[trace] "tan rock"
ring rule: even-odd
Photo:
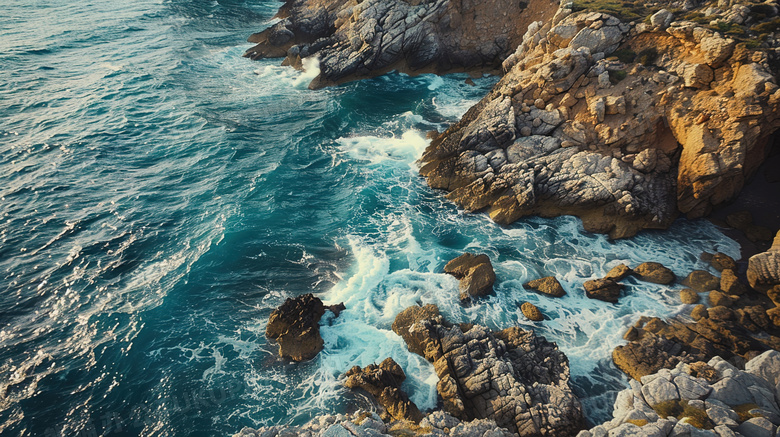
[[[682,284],[689,287],[698,292],[703,292],[718,289],[720,282],[718,278],[708,272],[701,270],[694,270],[682,282]]]
[[[739,281],[735,271],[731,269],[724,269],[721,274],[720,286],[720,290],[729,295],[734,295],[738,296],[743,294],[747,291],[747,287]]]
[[[521,306],[521,311],[525,317],[532,321],[542,321],[544,318],[540,310],[534,305],[529,302],[524,302]]]
[[[627,265],[623,264],[619,264],[611,269],[605,276],[604,279],[610,279],[614,281],[618,281],[622,280],[629,275],[632,271]]]
[[[567,294],[558,280],[553,276],[549,276],[526,282],[523,286],[525,289],[535,291],[539,293],[553,297],[561,297]]]
[[[694,304],[700,301],[700,297],[696,291],[689,289],[684,289],[680,291],[680,298],[683,304]]]
[[[641,280],[665,285],[671,284],[675,280],[675,276],[673,272],[659,263],[653,262],[645,262],[633,269],[633,273]]]
[[[729,296],[724,293],[717,290],[713,290],[709,292],[709,299],[710,305],[714,307],[717,306],[725,306],[727,307],[732,305],[736,300],[736,298]]]
[[[691,316],[694,321],[697,321],[703,318],[708,318],[708,313],[707,308],[704,304],[699,304],[693,308],[691,312]]]
[[[444,268],[445,273],[449,273],[460,280],[460,300],[466,300],[472,297],[482,296],[492,292],[496,277],[491,263],[487,255],[483,254],[476,255],[470,253],[466,253],[447,263]]]

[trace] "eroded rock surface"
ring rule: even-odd
[[[251,36],[249,40],[258,44],[246,52],[245,56],[255,59],[266,57],[285,57],[285,64],[300,67],[306,58],[319,58],[320,75],[312,81],[310,87],[315,88],[385,73],[395,69],[413,73],[497,69],[501,63],[518,45],[528,25],[534,20],[550,18],[557,8],[557,2],[545,0],[531,2],[510,0],[463,1],[441,0],[288,0],[276,15],[282,19],[267,30]]]
[[[378,365],[372,364],[362,368],[355,366],[346,373],[346,379],[344,385],[351,389],[360,388],[371,394],[388,413],[391,417],[397,420],[407,420],[418,423],[423,417],[416,405],[412,402],[401,388],[401,383],[406,379],[406,375],[398,364],[392,358],[388,358]]]
[[[431,142],[422,158],[421,173],[432,187],[450,191],[447,197],[468,211],[485,210],[495,222],[506,224],[528,215],[553,216],[572,214],[582,218],[585,229],[625,238],[644,228],[666,228],[680,212],[692,218],[706,215],[715,207],[733,198],[765,158],[769,136],[780,126],[780,91],[763,52],[752,52],[724,35],[688,21],[672,22],[668,28],[643,26],[632,28],[609,15],[560,9],[553,20],[531,24],[516,52],[504,62],[506,74],[488,95],[468,111],[459,122]],[[623,62],[607,56],[619,47],[641,54],[636,60]]]
[[[742,436],[747,437],[764,435],[774,436],[780,423],[780,408],[777,403],[780,398],[780,351],[767,351],[746,363],[744,372],[719,357],[714,357],[706,363],[679,364],[671,370],[665,369],[631,382],[631,387],[619,393],[614,405],[613,420],[579,433],[577,437],[608,436],[717,436],[722,437]]]
[[[522,436],[572,435],[578,431],[582,420],[581,405],[569,386],[569,369],[567,357],[552,344],[528,331],[516,327],[494,333],[482,326],[455,326],[448,323],[440,316],[435,306],[411,307],[398,314],[392,330],[404,338],[411,351],[420,354],[433,363],[439,379],[437,390],[442,397],[445,411],[464,420],[488,418]]]
[[[484,254],[477,254],[466,253],[447,263],[444,268],[445,273],[451,274],[460,280],[460,300],[465,301],[472,297],[477,297],[492,293],[496,277],[494,270],[488,256]]]
[[[747,275],[750,286],[757,290],[765,292],[774,287],[780,285],[780,232],[777,232],[772,246],[768,251],[752,256],[749,260]]]

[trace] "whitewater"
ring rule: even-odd
[[[392,357],[409,375],[404,387],[422,410],[437,405],[433,366],[410,352],[390,328],[396,314],[410,305],[436,303],[449,321],[479,323],[495,329],[521,325],[557,343],[570,359],[575,389],[592,421],[604,420],[626,379],[611,363],[610,355],[626,328],[641,315],[669,316],[683,311],[675,288],[629,280],[619,305],[587,299],[581,285],[621,263],[661,262],[679,274],[708,267],[698,259],[702,249],[739,257],[739,246],[707,221],[678,220],[669,231],[649,231],[619,242],[584,231],[578,218],[527,218],[502,228],[482,214],[464,214],[420,178],[416,161],[427,145],[426,132],[444,129],[489,91],[498,78],[485,76],[466,84],[467,75],[409,77],[398,73],[312,92],[306,85],[317,74],[315,62],[302,71],[280,66],[278,59],[253,62],[243,58],[247,36],[271,24],[279,1],[113,1],[19,0],[4,5],[0,23],[0,287],[0,435],[142,435],[147,436],[230,435],[245,426],[303,423],[315,415],[370,407],[368,400],[341,387],[340,377],[346,370]],[[321,320],[325,348],[313,361],[295,364],[282,361],[263,333],[270,313],[287,298],[311,292],[328,303],[345,302],[345,312]],[[498,278],[493,295],[463,307],[458,300],[458,280],[442,273],[443,264],[466,251],[489,254]],[[524,281],[555,274],[569,294],[557,300],[524,291]],[[524,319],[519,307],[526,300],[538,306],[548,319],[537,324]]]

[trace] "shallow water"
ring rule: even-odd
[[[0,263],[3,281],[0,307],[0,432],[5,435],[229,435],[245,426],[303,422],[315,414],[348,411],[368,402],[342,389],[337,377],[353,365],[365,365],[392,356],[409,374],[406,387],[417,404],[427,409],[436,403],[435,376],[429,363],[410,353],[389,328],[396,313],[414,303],[436,303],[451,321],[474,321],[497,329],[519,324],[557,342],[570,358],[575,384],[593,421],[609,413],[616,390],[627,384],[608,359],[624,328],[640,314],[671,314],[681,309],[671,288],[627,280],[626,295],[617,306],[584,298],[580,286],[620,262],[662,261],[680,275],[697,266],[700,250],[721,251],[736,257],[740,248],[707,222],[678,221],[668,232],[645,232],[632,239],[610,242],[604,236],[585,233],[577,218],[524,219],[509,227],[496,226],[483,215],[463,214],[419,178],[415,162],[427,144],[425,131],[445,128],[489,90],[496,78],[485,77],[468,86],[463,75],[410,77],[398,74],[313,92],[305,87],[316,71],[298,72],[272,61],[251,62],[240,56],[248,46],[244,37],[268,24],[280,3],[268,1],[194,1],[74,2],[24,0],[9,3],[0,16]],[[263,334],[269,313],[287,298],[309,292],[348,306],[339,318],[322,320],[325,349],[314,361],[292,365],[279,360]],[[457,280],[440,273],[445,262],[467,250],[490,254],[499,277],[495,295],[464,309],[457,301]],[[522,282],[554,273],[570,293],[560,300],[524,292]],[[518,304],[527,300],[537,305],[550,319],[536,325],[523,319]]]

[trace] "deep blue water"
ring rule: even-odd
[[[494,225],[483,215],[464,215],[418,177],[415,162],[426,145],[425,131],[447,127],[497,81],[487,76],[468,86],[463,75],[410,77],[396,74],[319,91],[305,89],[313,74],[278,66],[278,60],[252,62],[242,58],[246,36],[267,26],[280,3],[271,1],[119,1],[11,0],[0,15],[0,434],[5,435],[229,435],[245,426],[303,422],[315,414],[349,411],[367,402],[339,387],[338,376],[351,367],[394,357],[410,375],[406,388],[423,409],[435,405],[435,377],[430,365],[409,353],[389,328],[396,313],[410,304],[434,302],[453,321],[476,321],[497,329],[520,323],[555,341],[570,357],[575,384],[593,421],[610,412],[614,391],[627,383],[608,361],[612,347],[620,343],[621,330],[639,314],[669,314],[681,309],[673,289],[631,281],[619,306],[586,299],[580,285],[620,262],[662,261],[680,274],[703,264],[696,260],[701,250],[718,250],[737,256],[739,247],[707,222],[678,221],[669,232],[647,232],[617,243],[583,231],[577,219],[525,219],[508,228]],[[267,317],[285,298],[312,291],[328,302],[346,302],[347,310],[337,319],[322,320],[326,350],[310,363],[291,364],[281,361],[263,335]],[[495,295],[465,309],[457,303],[457,281],[440,273],[445,262],[467,250],[489,253],[499,276]],[[571,293],[558,301],[523,292],[521,283],[555,273]],[[523,319],[518,305],[527,299],[539,306],[550,319],[536,325]]]

